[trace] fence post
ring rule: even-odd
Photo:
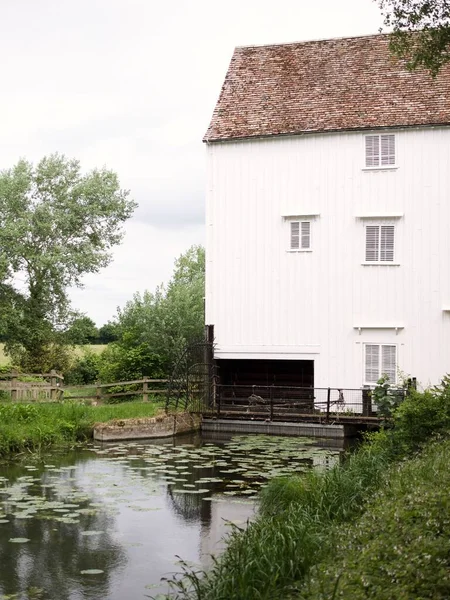
[[[326,422],[328,425],[329,420],[330,410],[330,408],[331,390],[328,386],[327,393],[327,398],[326,417]]]
[[[273,384],[270,388],[270,421],[273,421],[273,414],[274,408],[273,403],[274,397],[273,388]]]
[[[144,377],[143,378],[143,402],[148,402],[148,377],[146,376]]]
[[[101,386],[100,388],[97,384],[96,389],[96,399],[97,403],[101,401]]]
[[[217,399],[217,413],[218,417],[220,417],[221,411],[221,386],[222,385],[218,384],[216,389]]]
[[[50,390],[50,398],[53,402],[56,398],[56,394],[57,390],[56,385],[57,380],[56,377],[56,372],[53,368],[50,372],[51,377],[50,380],[51,389]]]
[[[364,386],[362,390],[363,416],[370,417],[372,413],[371,391],[369,386]]]
[[[13,401],[17,401],[17,377],[18,373],[16,370],[12,370],[11,373],[11,400]]]

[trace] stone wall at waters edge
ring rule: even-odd
[[[169,437],[173,435],[190,432],[200,429],[201,417],[198,415],[192,415],[188,413],[176,413],[178,414],[160,415],[150,418],[127,419],[111,421],[107,423],[99,423],[94,426],[93,436],[96,441],[112,441],[151,438]]]

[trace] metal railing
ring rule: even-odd
[[[301,418],[328,423],[335,421],[348,421],[382,417],[378,412],[369,388],[350,389],[338,388],[318,388],[289,386],[233,385],[215,384],[212,396],[213,400],[208,408],[202,410],[204,414],[242,418],[257,418],[271,421],[283,419],[295,420]],[[396,393],[406,394],[406,390],[400,390]]]

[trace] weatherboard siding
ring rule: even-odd
[[[315,386],[361,387],[363,381],[363,342],[397,344],[399,369],[418,378],[423,385],[437,382],[450,367],[450,313],[441,309],[450,307],[450,128],[424,128],[396,131],[397,169],[364,170],[364,134],[360,132],[310,135],[207,144],[207,212],[206,322],[215,326],[216,347],[215,354],[217,358],[282,358],[315,360]],[[356,218],[370,215],[390,215],[383,223],[395,224],[395,262],[400,265],[364,265],[366,219]],[[311,215],[311,252],[289,252],[289,221],[281,215]],[[357,329],[369,325],[400,326],[402,330]]]

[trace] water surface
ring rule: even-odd
[[[150,597],[167,591],[167,585],[159,580],[181,570],[178,557],[202,568],[209,566],[211,553],[219,553],[223,545],[222,539],[232,523],[242,526],[255,515],[257,493],[271,477],[304,472],[314,467],[325,468],[337,460],[339,450],[320,448],[310,440],[256,435],[242,435],[219,441],[209,441],[198,436],[148,442],[95,445],[70,451],[57,452],[0,467],[0,600],[44,599],[53,600],[131,600]]]

